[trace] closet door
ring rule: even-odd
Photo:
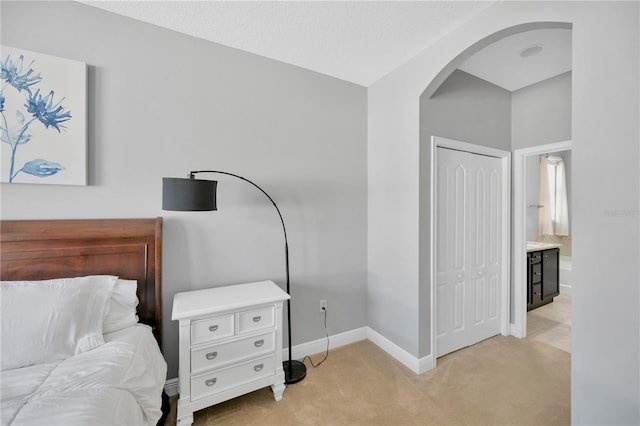
[[[436,215],[436,356],[441,356],[493,336],[500,333],[501,259],[502,225],[501,196],[502,174],[501,159],[443,148],[437,148]]]

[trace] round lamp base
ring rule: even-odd
[[[297,383],[301,381],[305,378],[306,374],[306,367],[304,363],[300,361],[294,360],[289,361],[283,361],[283,367],[285,375],[285,381],[284,383],[288,385]],[[288,364],[291,363],[291,366]]]

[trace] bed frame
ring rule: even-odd
[[[0,221],[0,280],[36,280],[93,275],[115,275],[125,279],[138,280],[137,295],[139,299],[138,314],[140,321],[152,327],[154,335],[161,348],[162,330],[162,289],[161,285],[162,233],[162,217],[149,219],[99,219],[77,220],[20,220]]]

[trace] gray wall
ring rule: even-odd
[[[430,265],[430,230],[428,226],[430,222],[430,163],[431,159],[430,144],[430,136],[438,136],[509,151],[511,143],[511,92],[462,71],[456,70],[448,77],[430,98],[423,94],[420,98],[420,224],[419,317],[419,358],[431,354],[430,339],[430,294],[431,288]]]
[[[89,159],[90,187],[2,184],[1,213],[3,219],[149,217],[164,216],[163,277],[164,353],[169,365],[168,378],[177,376],[177,324],[171,320],[172,296],[177,292],[267,278],[284,285],[283,235],[274,209],[260,192],[244,182],[219,177],[218,211],[202,213],[161,212],[161,176],[185,176],[189,170],[218,169],[245,176],[262,186],[278,203],[288,228],[291,261],[293,344],[323,338],[322,314],[318,312],[318,299],[328,299],[328,327],[332,335],[366,325],[367,158],[366,143],[366,88],[72,2],[1,2],[2,44],[87,62],[89,71]]]
[[[571,103],[572,76],[571,71],[512,92],[512,149],[514,150],[557,142],[571,140],[571,116],[572,112]]]
[[[587,2],[591,14],[589,23],[599,23],[590,28],[586,20],[574,26],[573,93],[572,166],[574,182],[573,189],[573,281],[579,284],[573,289],[572,348],[572,424],[640,424],[640,265],[640,130],[638,122],[640,115],[640,2]]]
[[[460,70],[455,70],[439,87],[429,99],[423,94],[420,98],[420,112],[421,144],[429,143],[431,135],[439,136],[461,141],[508,151],[511,147],[511,93],[500,87]]]

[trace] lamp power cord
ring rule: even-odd
[[[303,359],[303,360],[308,359],[310,363],[313,368],[317,368],[327,360],[329,352],[329,337],[327,325],[327,312],[326,308],[322,308],[324,315],[324,325],[326,338],[327,342],[325,355],[324,356],[322,360],[320,360],[316,365],[313,361],[310,356],[306,355]]]

